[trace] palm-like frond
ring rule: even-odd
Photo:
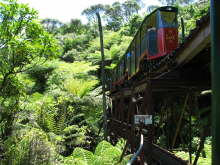
[[[72,157],[74,157],[74,159],[83,160],[84,164],[85,165],[91,165],[94,161],[94,156],[92,152],[85,150],[81,148],[77,148],[79,147],[75,148],[74,152],[72,153]]]
[[[96,148],[95,153],[96,156],[102,156],[106,149],[113,147],[112,146],[109,142],[105,141],[101,141],[103,142],[100,142]]]

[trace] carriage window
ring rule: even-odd
[[[127,57],[127,61],[126,59],[127,63],[127,67],[128,71],[127,69],[128,73],[129,77],[130,76],[131,70],[131,53],[129,51],[126,55]]]
[[[134,74],[135,72],[135,59],[136,55],[135,50],[135,45],[133,42],[131,50],[131,74]]]
[[[127,59],[126,54],[123,58],[124,68],[124,72],[123,70],[124,74],[125,74],[127,70]]]
[[[120,76],[121,78],[124,74],[124,61],[122,60],[120,64]]]
[[[173,27],[177,28],[178,27],[177,20],[177,14],[178,13],[174,12],[161,11],[159,12],[160,14],[159,18],[160,16],[159,22],[160,20],[159,24],[159,27]]]
[[[157,46],[157,33],[155,28],[152,28],[148,30],[148,47],[149,55],[152,56],[156,55],[158,53]]]
[[[120,80],[119,79],[119,66],[117,64],[116,71],[116,81]]]
[[[138,64],[138,60],[141,55],[140,45],[141,47],[140,42],[140,32],[139,32],[136,37],[135,47],[136,57],[136,61],[135,59],[136,63],[136,69],[137,71]]]
[[[157,19],[156,15],[157,17],[156,13],[157,12],[154,13],[148,17],[146,25],[146,27],[156,27]]]

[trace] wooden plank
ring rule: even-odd
[[[199,52],[206,48],[210,43],[211,37],[211,33],[210,22],[209,22],[202,28],[201,28],[199,32],[197,32],[196,36],[194,36],[190,39],[189,43],[186,44],[184,49],[179,53],[177,59],[176,57],[176,61],[178,65],[182,65],[188,62],[194,57],[199,54]]]
[[[190,81],[178,79],[152,79],[151,82],[152,91],[153,93],[158,92],[183,92],[187,93],[189,90],[192,91],[198,91],[207,90],[211,88],[211,86],[210,81],[202,81],[204,82],[198,81]],[[116,100],[120,98],[121,96],[120,92],[123,92],[124,97],[126,97],[131,96],[132,92],[132,90],[127,88],[123,89],[119,92],[117,92],[111,95],[110,96],[112,100]],[[138,85],[133,89],[134,94],[145,91],[147,86],[147,82],[144,83],[139,85]]]
[[[153,143],[153,148],[151,154],[154,160],[156,160],[160,162],[160,164],[167,165],[190,165],[187,161],[183,160],[182,159],[178,157],[166,150],[154,144]],[[147,150],[146,148],[145,150]]]

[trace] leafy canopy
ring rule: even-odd
[[[32,65],[37,63],[42,62],[42,59],[47,59],[55,56],[58,51],[56,41],[49,33],[45,31],[42,27],[37,21],[37,13],[35,10],[31,9],[25,4],[19,4],[14,0],[0,2],[0,37],[0,65],[1,63],[0,72],[1,76],[0,77],[0,89],[2,89],[9,75],[17,73],[22,72],[32,67]]]
[[[18,80],[17,74],[28,70],[37,64],[43,63],[46,59],[50,59],[56,56],[59,52],[59,47],[56,42],[56,41],[49,33],[45,31],[41,25],[37,20],[37,12],[33,9],[29,8],[27,4],[20,4],[15,0],[4,0],[0,2],[0,105],[2,110],[0,112],[0,124],[1,128],[0,137],[6,137],[11,134],[14,116],[19,109],[19,97],[24,94],[23,90],[23,84]]]

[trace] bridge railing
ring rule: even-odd
[[[132,165],[132,164],[137,158],[140,154],[142,150],[144,141],[144,137],[142,133],[141,135],[140,141],[140,145],[136,153],[132,156],[131,160],[126,164],[128,165]]]

